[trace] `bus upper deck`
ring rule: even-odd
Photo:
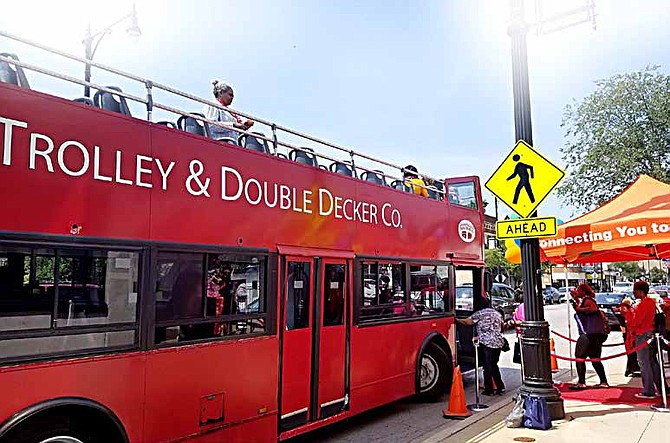
[[[413,196],[400,176],[405,168],[351,150],[235,110],[239,114],[267,127],[270,135],[240,131],[239,140],[211,140],[208,127],[218,123],[158,102],[158,91],[200,105],[222,106],[178,90],[34,43],[0,30],[1,36],[110,72],[145,88],[145,97],[87,82],[21,61],[6,53],[0,56],[1,88],[0,117],[4,126],[3,163],[7,185],[3,187],[6,196],[19,202],[40,201],[40,208],[54,215],[49,222],[37,215],[28,222],[15,210],[0,229],[104,237],[113,237],[272,247],[296,236],[292,232],[303,232],[302,244],[334,248],[346,246],[365,254],[483,260],[481,246],[474,238],[483,236],[483,209],[477,177],[466,177],[442,180],[427,177],[429,199]],[[97,89],[93,103],[81,98],[63,99],[29,90],[24,69]],[[128,100],[146,106],[146,121],[130,116]],[[178,116],[176,125],[164,119],[154,123],[157,112],[168,112]],[[65,196],[73,205],[49,209],[49,202],[62,202]],[[179,233],[199,224],[198,232],[180,237]],[[250,209],[254,210],[253,223],[249,218]],[[377,243],[385,247],[364,247]]]

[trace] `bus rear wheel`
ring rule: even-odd
[[[453,370],[450,363],[447,353],[438,345],[434,343],[428,343],[420,358],[419,372],[417,374],[418,396],[425,401],[436,401],[449,389]]]

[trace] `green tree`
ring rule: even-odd
[[[514,282],[521,282],[521,276],[520,265],[509,263],[505,258],[505,253],[504,249],[493,248],[485,250],[485,265],[488,270],[495,274],[501,267],[510,278]],[[510,281],[506,281],[506,283],[510,283]]]
[[[642,71],[615,75],[608,79],[595,81],[597,89],[580,103],[575,102],[566,107],[562,125],[566,130],[566,143],[561,150],[569,174],[557,191],[565,203],[579,211],[592,210],[613,198],[643,173],[670,184],[670,76],[660,73],[658,67],[648,67]]]
[[[655,283],[660,283],[665,282],[667,276],[666,272],[656,267],[653,267],[650,271],[649,275],[650,274],[649,278],[650,282]]]
[[[621,262],[612,265],[612,267],[620,272],[628,280],[633,280],[639,278],[640,275],[644,274],[644,269],[640,266],[638,262]]]

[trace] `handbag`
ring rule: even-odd
[[[659,333],[662,337],[665,333],[666,327],[666,316],[657,305],[656,312],[654,318],[654,333]]]
[[[504,352],[506,352],[510,350],[510,345],[508,340],[506,339],[508,338],[503,337],[503,345],[501,349]]]
[[[533,396],[529,396],[525,398],[524,406],[525,410],[523,422],[523,426],[527,428],[533,429],[546,430],[551,428],[552,424],[548,406],[546,399],[542,397]]]
[[[520,364],[521,364],[521,351],[519,341],[515,342],[515,343],[513,355],[513,363]]]

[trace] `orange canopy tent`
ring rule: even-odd
[[[602,206],[558,227],[558,236],[540,239],[542,258],[555,263],[584,263],[630,261],[670,258],[670,185],[658,181],[646,175],[642,175],[616,197]]]

